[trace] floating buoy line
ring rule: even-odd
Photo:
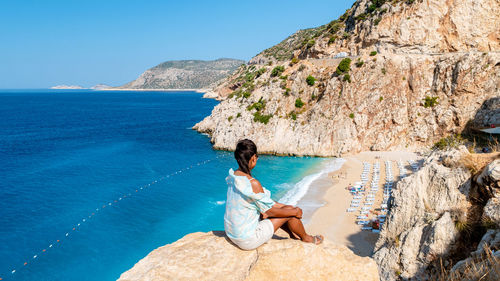
[[[77,231],[82,224],[88,222],[92,218],[102,211],[107,207],[115,205],[124,199],[134,196],[134,194],[138,193],[158,183],[171,177],[182,173],[193,168],[206,164],[213,161],[224,157],[230,154],[224,153],[224,154],[217,156],[214,158],[202,161],[171,173],[160,177],[157,179],[149,183],[142,186],[137,187],[130,192],[126,193],[119,197],[106,203],[101,206],[96,208],[92,211],[86,216],[81,219],[78,223],[71,227],[69,231],[65,232],[60,238],[55,240],[45,248],[34,254],[25,260],[25,262],[20,266],[11,270],[10,276],[15,276],[16,273],[35,261],[35,260],[39,258],[49,250],[55,247],[63,241],[63,239],[69,239],[72,232]],[[2,276],[0,276],[0,280],[4,280]]]

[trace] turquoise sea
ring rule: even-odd
[[[202,98],[202,94],[193,92],[130,92],[71,90],[0,90],[0,276],[1,280],[114,280],[154,249],[174,241],[191,232],[217,230],[222,230],[226,191],[225,179],[229,168],[238,168],[231,152],[213,150],[208,137],[190,128],[209,114],[218,101]],[[332,159],[299,157],[275,157],[262,155],[253,174],[273,193],[273,199],[295,203],[307,191],[312,181],[325,171],[332,168]]]

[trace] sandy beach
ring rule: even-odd
[[[412,172],[407,160],[417,160],[420,158],[416,154],[411,152],[392,151],[390,152],[364,152],[354,155],[343,157],[346,161],[339,170],[329,174],[330,186],[322,192],[317,192],[311,196],[318,196],[317,201],[324,202],[324,205],[315,210],[306,220],[306,229],[312,234],[322,234],[328,239],[333,242],[345,245],[358,255],[363,256],[371,256],[379,234],[368,231],[362,231],[360,226],[356,224],[356,217],[360,212],[354,212],[350,213],[346,212],[350,205],[352,197],[347,188],[349,186],[360,180],[363,168],[363,162],[367,162],[371,164],[371,169],[368,177],[370,180],[373,173],[373,163],[380,162],[380,173],[379,190],[376,195],[373,209],[378,209],[382,201],[383,187],[386,174],[384,161],[388,160],[392,161],[392,173],[396,182],[399,176],[398,161],[402,160],[409,176]]]

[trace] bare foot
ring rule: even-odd
[[[316,235],[312,238],[314,238],[314,243],[317,245],[321,244],[323,242],[324,238],[322,235]]]
[[[313,243],[317,245],[321,244],[323,242],[324,238],[322,235],[317,235],[313,236],[309,235],[303,240],[301,241],[308,243]]]

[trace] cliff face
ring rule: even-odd
[[[145,71],[135,80],[117,88],[132,89],[201,89],[213,86],[222,79],[229,75],[241,65],[245,61],[232,59],[219,59],[212,61],[191,60],[171,61],[165,62]]]
[[[500,5],[496,0],[466,1],[422,0],[410,4],[406,1],[365,1],[358,1],[341,18],[321,27],[298,32],[277,45],[262,52],[252,59],[249,65],[241,67],[214,90],[221,103],[213,109],[212,114],[193,127],[198,131],[209,133],[215,148],[234,149],[237,140],[246,137],[253,139],[264,153],[333,156],[364,150],[382,150],[427,145],[450,133],[461,133],[471,119],[480,127],[496,121],[498,117],[488,118],[484,116],[500,108],[498,100],[500,93],[500,41],[498,32]],[[339,67],[342,59],[333,57],[343,51],[352,60]],[[481,111],[486,103],[493,105],[486,111]]]
[[[428,156],[422,168],[417,172],[399,181],[394,188],[390,211],[375,248],[374,258],[378,264],[382,280],[427,280],[442,275],[443,270],[456,274],[465,271],[467,263],[474,261],[480,263],[485,261],[485,245],[494,251],[500,249],[500,217],[498,216],[500,191],[500,160],[492,161],[479,176],[474,176],[467,167],[467,159],[475,156],[469,154],[465,147],[461,149],[444,152],[435,152]],[[491,156],[478,155],[490,162],[493,157],[500,157],[499,154]],[[496,270],[499,269],[500,251],[496,256]],[[486,280],[495,280],[493,270]],[[480,163],[477,158],[472,163]]]
[[[376,264],[371,258],[357,256],[344,246],[335,245],[327,241],[320,245],[314,245],[276,236],[267,243],[255,250],[249,251],[240,250],[225,237],[223,231],[204,233],[195,233],[189,234],[176,242],[156,249],[138,263],[130,270],[122,274],[119,280],[123,281],[154,280],[312,280],[379,280]]]

